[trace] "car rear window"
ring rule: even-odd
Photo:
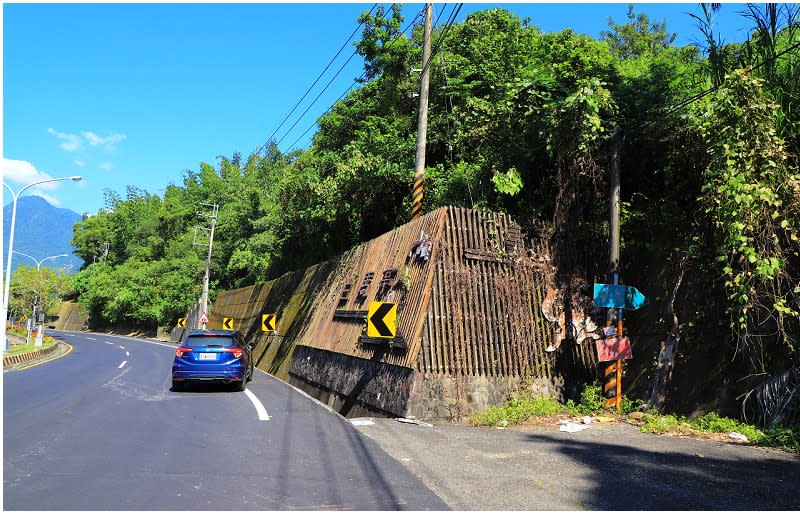
[[[185,346],[192,347],[215,346],[231,346],[235,344],[232,337],[220,336],[189,336],[186,341]]]

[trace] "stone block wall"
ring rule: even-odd
[[[409,400],[407,415],[422,419],[460,420],[484,409],[490,406],[503,404],[514,391],[526,390],[538,397],[560,397],[560,385],[547,378],[542,377],[525,380],[515,377],[457,376],[427,373],[417,373]]]

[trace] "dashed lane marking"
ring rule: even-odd
[[[120,369],[126,365],[127,361],[123,361],[118,367],[118,369]]]

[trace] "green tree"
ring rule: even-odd
[[[651,22],[648,16],[643,13],[635,14],[634,6],[630,3],[627,13],[628,22],[623,24],[616,24],[610,17],[608,21],[611,31],[601,31],[601,40],[608,42],[612,51],[623,59],[643,57],[656,54],[670,46],[678,34],[667,32],[666,21],[659,22]]]
[[[10,287],[9,310],[19,317],[30,316],[35,305],[37,313],[46,312],[53,304],[71,293],[69,277],[61,270],[56,270],[46,267],[38,269],[22,264],[13,271]]]

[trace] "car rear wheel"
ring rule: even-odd
[[[244,391],[246,388],[247,381],[246,376],[240,381],[234,382],[234,390],[237,391]]]

